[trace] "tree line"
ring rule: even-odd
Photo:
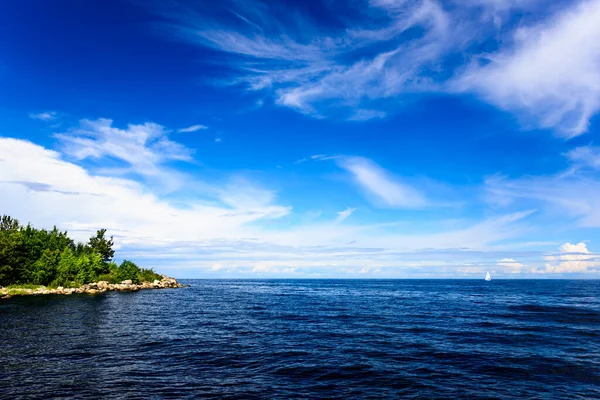
[[[114,263],[113,237],[107,238],[106,229],[98,230],[95,236],[91,237],[87,243],[77,243],[68,236],[66,231],[60,231],[55,226],[52,230],[36,229],[30,225],[22,226],[18,220],[4,214],[0,220],[0,286],[31,284],[53,287],[78,287],[84,284],[103,280],[112,283],[118,283],[124,280],[131,280],[136,283],[162,278],[151,269],[142,269],[131,261],[125,260],[120,264]]]

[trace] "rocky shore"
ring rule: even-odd
[[[112,284],[106,281],[102,281],[85,284],[77,288],[67,288],[59,287],[55,289],[51,289],[41,286],[35,289],[17,288],[0,288],[0,299],[6,299],[13,296],[28,295],[47,295],[51,294],[58,295],[85,294],[92,294],[103,293],[109,291],[136,291],[148,289],[180,288],[185,286],[173,279],[162,274],[162,279],[151,282],[144,282],[136,284],[129,280],[122,281],[120,284]]]

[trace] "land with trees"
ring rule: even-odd
[[[118,264],[113,261],[115,254],[113,237],[108,237],[105,229],[101,229],[86,243],[78,243],[69,237],[66,231],[61,231],[55,227],[51,230],[37,229],[28,224],[26,226],[10,216],[5,215],[0,218],[0,287],[31,287],[44,286],[50,288],[75,288],[89,283],[102,281],[114,284],[125,281],[136,284],[161,280],[161,276],[151,269],[140,268],[133,261],[125,260]]]

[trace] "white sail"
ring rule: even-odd
[[[486,274],[485,281],[491,281],[491,276],[489,272],[489,270]]]

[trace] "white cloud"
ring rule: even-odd
[[[574,170],[551,176],[529,176],[513,179],[497,176],[491,177],[486,180],[486,189],[489,201],[496,206],[504,207],[519,206],[525,205],[530,207],[534,202],[536,207],[544,208],[546,213],[552,215],[553,220],[569,218],[571,223],[575,222],[576,226],[587,227],[600,227],[600,180],[582,171]]]
[[[228,82],[245,85],[250,90],[269,90],[275,97],[276,103],[319,118],[334,116],[359,121],[383,117],[400,102],[392,100],[418,93],[473,92],[488,102],[518,115],[527,126],[556,129],[561,136],[570,137],[586,132],[591,117],[600,109],[600,45],[597,38],[600,34],[600,0],[559,4],[545,0],[481,0],[442,2],[435,0],[373,0],[366,2],[349,2],[349,6],[332,9],[337,21],[346,23],[338,29],[324,28],[297,12],[292,12],[279,2],[226,2],[224,8],[238,17],[241,21],[228,22],[205,10],[197,11],[193,6],[159,7],[157,12],[171,21],[179,38],[237,56],[223,61],[238,72]],[[346,9],[356,11],[360,19],[345,14]]]
[[[545,260],[548,261],[545,265],[545,270],[536,270],[532,272],[559,273],[587,273],[589,268],[600,266],[600,262],[597,261],[597,256],[590,253],[585,243],[581,242],[577,244],[572,244],[568,242],[560,246],[560,253],[556,255],[545,256]]]
[[[129,178],[98,175],[75,163],[78,157],[65,159],[64,155],[23,140],[0,138],[0,210],[39,227],[51,227],[55,224],[80,240],[86,240],[96,229],[107,228],[120,245],[119,256],[136,259],[144,265],[167,271],[192,271],[188,276],[248,276],[264,273],[274,276],[331,277],[357,274],[363,267],[382,276],[437,276],[454,273],[456,265],[472,261],[499,257],[493,250],[494,243],[519,237],[530,211],[493,216],[483,220],[458,220],[440,221],[428,226],[391,221],[385,223],[359,224],[350,218],[340,225],[339,220],[287,219],[293,211],[290,206],[277,204],[277,192],[240,176],[207,185],[201,197],[180,197],[175,193],[163,198],[147,183]],[[108,152],[97,149],[98,145],[93,139],[90,151],[98,152],[105,159]],[[339,213],[338,218],[346,218],[354,211],[350,208]],[[392,193],[396,193],[395,182],[391,181]],[[129,127],[144,139],[145,135]],[[142,125],[139,129],[145,132],[148,128]]]
[[[583,147],[578,147],[571,150],[566,154],[566,157],[577,166],[584,167],[589,167],[595,169],[600,169],[600,147],[592,146],[581,146]]]
[[[475,266],[468,265],[461,267],[457,268],[457,272],[460,274],[469,275],[480,275],[485,274],[486,270],[485,267],[479,266]]]
[[[355,111],[353,115],[348,118],[349,120],[356,121],[365,121],[375,119],[380,119],[385,117],[386,113],[382,111],[376,110],[370,110],[360,109]]]
[[[339,166],[351,173],[354,179],[367,193],[375,198],[377,202],[389,207],[408,208],[421,208],[427,205],[427,201],[424,196],[419,191],[397,178],[393,177],[386,171],[368,159],[359,157],[340,157],[335,160]]]
[[[51,121],[56,119],[57,117],[57,112],[51,111],[47,111],[49,112],[34,113],[30,113],[29,116],[30,118],[45,121]]]
[[[244,237],[245,224],[265,218],[277,218],[287,214],[290,208],[273,204],[274,196],[272,192],[264,192],[244,181],[230,187],[232,194],[226,188],[213,190],[217,197],[211,201],[186,203],[184,208],[177,207],[148,192],[148,188],[137,182],[127,179],[91,175],[85,169],[63,160],[60,154],[25,141],[0,138],[0,192],[4,193],[0,201],[0,207],[4,212],[46,227],[56,224],[71,230],[84,232],[84,236],[101,227],[108,228],[130,245],[156,241],[199,241],[217,238],[231,238]]]
[[[504,258],[502,259],[497,261],[496,265],[499,266],[504,267],[504,272],[507,273],[521,273],[521,272],[525,266],[521,263],[511,258]]]
[[[113,127],[113,120],[101,118],[96,120],[80,120],[80,126],[55,136],[61,143],[63,152],[76,160],[92,159],[96,160],[109,159],[118,160],[124,163],[126,167],[117,167],[105,170],[105,174],[128,173],[139,175],[148,178],[158,179],[163,187],[176,187],[185,180],[180,174],[166,167],[166,163],[172,161],[182,161],[189,162],[193,161],[192,155],[193,151],[176,142],[169,140],[167,132],[163,126],[149,122],[140,125],[130,124],[124,129]]]
[[[600,1],[594,0],[583,2],[576,6],[536,25],[520,28],[514,34],[514,43],[512,47],[502,48],[496,53],[486,56],[486,63],[482,65],[472,65],[458,81],[459,87],[466,90],[473,90],[480,93],[490,102],[533,121],[535,125],[544,128],[557,128],[561,135],[568,138],[581,134],[587,130],[591,116],[600,109],[600,23]]]
[[[228,4],[227,9],[240,17],[246,24],[221,24],[216,16],[194,11],[192,7],[185,8],[185,13],[159,7],[158,13],[177,22],[175,30],[178,36],[198,44],[239,56],[240,60],[232,61],[232,66],[240,71],[240,75],[232,79],[233,83],[243,83],[251,90],[269,89],[275,92],[277,103],[317,117],[322,115],[316,108],[322,108],[320,103],[341,100],[336,106],[353,108],[362,101],[392,96],[418,88],[431,86],[420,74],[430,67],[436,68],[437,58],[446,51],[449,23],[446,13],[437,2],[429,0],[404,2],[402,10],[381,9],[377,19],[359,21],[357,25],[349,25],[337,33],[325,34],[298,13],[284,22],[277,18],[288,18],[291,14],[283,12],[281,4],[253,2],[251,8],[245,3]],[[350,111],[347,117],[356,121],[384,117],[384,111],[367,107],[362,109]],[[412,43],[402,43],[402,37],[412,28],[423,28],[425,33],[420,37],[412,37]],[[392,44],[392,50],[372,52],[371,48],[385,43]],[[368,9],[362,15],[374,14]],[[384,4],[373,4],[376,8]]]
[[[184,133],[196,132],[196,131],[208,129],[208,127],[204,125],[198,124],[197,125],[193,125],[186,128],[182,128],[177,130],[177,132]]]
[[[345,220],[356,211],[356,208],[351,208],[349,207],[344,210],[337,213],[338,217],[336,219],[337,222],[341,222]]]
[[[589,250],[587,249],[587,245],[583,242],[581,242],[577,244],[572,244],[568,242],[560,246],[560,251],[564,253],[583,253],[588,254]]]

